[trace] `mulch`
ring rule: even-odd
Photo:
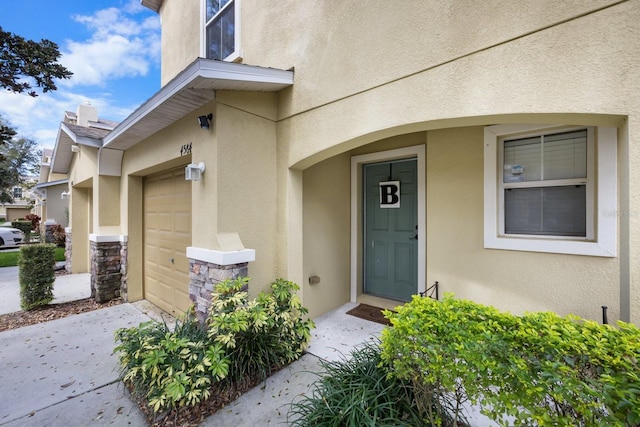
[[[99,304],[92,298],[78,300],[69,302],[48,305],[27,311],[21,311],[0,315],[0,332],[32,325],[66,317],[72,315],[88,312],[99,309],[118,305],[123,303],[123,298],[117,298],[106,303]]]

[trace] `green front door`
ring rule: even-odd
[[[417,278],[418,274],[417,255],[418,251],[417,178],[417,159],[406,159],[379,163],[363,165],[364,181],[364,293],[401,301],[409,301],[412,295],[417,294]]]

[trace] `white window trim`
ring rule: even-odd
[[[363,164],[407,158],[417,158],[418,186],[418,272],[418,292],[425,292],[426,268],[425,262],[426,256],[426,213],[425,209],[426,185],[426,161],[424,144],[385,151],[354,156],[351,159],[351,239],[350,258],[351,262],[350,275],[350,302],[357,302],[359,266],[359,256],[362,243],[359,232],[361,224],[359,220],[362,207],[362,193],[360,185],[361,169]]]
[[[601,127],[594,128],[596,143],[595,172],[588,175],[594,177],[595,182],[588,183],[587,194],[591,188],[595,187],[595,202],[592,196],[587,195],[587,208],[594,214],[587,217],[587,239],[581,239],[546,236],[525,236],[503,235],[504,223],[501,200],[499,161],[499,140],[508,136],[537,132],[547,132],[552,129],[567,129],[556,125],[520,125],[510,124],[485,127],[484,132],[484,247],[488,249],[497,249],[609,257],[616,257],[617,250],[617,128]]]
[[[233,0],[234,13],[235,17],[234,29],[235,31],[234,35],[235,51],[224,59],[225,62],[238,62],[242,60],[241,39],[241,21],[240,6],[241,0]],[[207,21],[206,16],[206,0],[201,0],[201,29],[200,34],[201,38],[200,47],[201,45],[200,56],[203,58],[207,58],[207,48],[208,50],[206,34]]]

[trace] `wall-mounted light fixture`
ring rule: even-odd
[[[205,163],[201,162],[197,164],[192,163],[187,165],[185,168],[185,180],[190,181],[199,181],[201,177],[202,173],[204,173],[205,169]]]
[[[212,122],[213,117],[212,113],[207,114],[209,115],[203,115],[198,117],[198,121],[201,128],[204,129],[209,129],[210,125],[211,120]]]
[[[80,149],[79,145],[75,144],[74,143],[71,147],[71,151],[75,153],[77,153],[81,150]]]
[[[68,191],[63,191],[61,194],[61,199],[68,199],[70,196],[70,192]]]

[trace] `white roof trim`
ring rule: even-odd
[[[211,101],[215,98],[215,90],[272,91],[279,91],[293,84],[294,72],[290,71],[198,58],[177,76],[125,119],[110,133],[104,139],[104,147],[126,150]]]
[[[66,184],[70,181],[67,179],[61,179],[63,180],[59,180],[53,181],[40,183],[36,184],[35,188],[44,188],[57,185],[64,184]]]

